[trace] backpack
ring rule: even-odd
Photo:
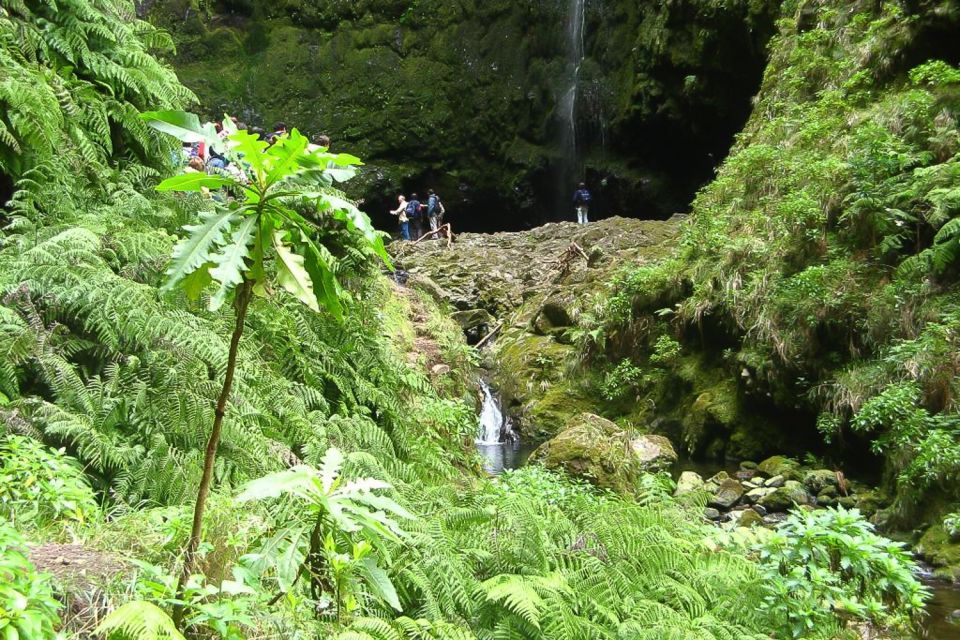
[[[589,204],[591,200],[591,196],[590,192],[585,189],[578,191],[578,201],[584,204]]]
[[[408,217],[415,217],[419,215],[419,203],[416,201],[409,201],[406,206],[405,214],[406,213]]]

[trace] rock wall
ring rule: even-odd
[[[568,3],[560,0],[448,0],[324,2],[317,0],[159,0],[141,5],[150,19],[174,32],[180,48],[175,64],[182,80],[199,95],[207,113],[233,112],[249,123],[268,127],[280,119],[311,134],[328,133],[338,146],[367,159],[370,167],[354,196],[365,198],[370,212],[386,227],[385,211],[398,190],[438,189],[462,230],[525,229],[547,220],[563,219],[572,185],[560,183],[560,169],[569,150],[561,147],[557,108],[569,62],[564,34]],[[709,178],[745,120],[765,62],[765,50],[779,3],[768,0],[691,0],[643,5],[623,0],[594,0],[586,2],[585,49],[577,113],[583,170],[596,195],[595,213],[664,218],[687,207],[695,189]]]

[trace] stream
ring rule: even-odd
[[[477,449],[483,459],[483,470],[492,475],[499,475],[505,471],[523,467],[537,445],[523,442],[513,429],[511,420],[503,411],[498,395],[485,380],[480,380],[483,401],[476,442]],[[922,578],[933,594],[927,608],[927,616],[923,623],[921,632],[916,636],[916,640],[960,640],[960,623],[953,622],[952,613],[960,610],[960,587],[933,578],[931,573],[927,571]],[[707,479],[723,470],[732,474],[738,469],[720,463],[683,459],[674,466],[673,475],[675,479],[684,471],[694,471]]]

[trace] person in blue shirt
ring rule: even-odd
[[[578,186],[578,188],[573,197],[573,203],[575,207],[579,224],[587,224],[588,220],[589,206],[592,198],[590,193],[587,189],[585,183],[581,182]]]
[[[442,207],[439,197],[432,188],[428,192],[428,198],[426,211],[430,229],[431,231],[436,232],[440,225],[440,218]],[[436,238],[436,234],[434,234],[433,238]]]

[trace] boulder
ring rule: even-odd
[[[692,471],[683,471],[677,482],[676,489],[674,495],[677,496],[688,494],[701,489],[704,485],[704,481],[700,475]]]
[[[757,475],[757,470],[738,470],[734,475],[738,480],[745,481],[751,479]]]
[[[778,488],[784,486],[786,479],[781,475],[776,475],[764,481],[763,486],[767,488]]]
[[[708,507],[704,509],[704,517],[708,520],[715,521],[720,519],[721,515],[717,509]]]
[[[803,483],[812,494],[819,494],[823,489],[828,487],[839,488],[839,483],[836,472],[825,469],[808,471],[803,478]]]
[[[739,466],[740,469],[746,471],[757,471],[758,467],[758,463],[751,461],[742,461]]]
[[[744,497],[744,501],[750,504],[756,504],[763,498],[771,494],[777,490],[773,488],[756,488],[747,492]]]
[[[777,488],[771,493],[760,499],[758,503],[770,512],[784,512],[796,505],[806,505],[809,501],[809,495],[801,483],[794,481],[788,481],[783,487]]]
[[[730,477],[727,472],[723,471],[722,470],[708,479],[706,482],[715,484],[719,486],[723,481],[730,479]]]
[[[720,483],[719,487],[709,501],[709,506],[721,509],[728,510],[738,503],[743,495],[743,488],[740,483],[733,479],[726,479]]]
[[[737,525],[740,527],[745,527],[762,526],[763,522],[762,516],[752,509],[748,509],[741,512]]]
[[[495,323],[496,319],[485,309],[470,309],[463,311],[458,311],[451,314],[451,318],[460,325],[464,332],[483,327],[492,327]]]
[[[795,460],[782,456],[773,456],[762,461],[758,466],[758,471],[765,476],[770,477],[781,475],[788,479],[799,479],[800,473],[800,464]]]
[[[584,478],[599,487],[625,492],[630,490],[639,476],[639,467],[636,463],[630,445],[630,435],[612,422],[596,415],[584,413],[569,420],[564,428],[559,434],[536,449],[530,459],[550,469],[559,469],[573,476]]]
[[[678,460],[678,456],[670,440],[664,436],[644,434],[633,438],[630,443],[634,453],[643,471],[654,472],[667,470]]]
[[[783,513],[771,513],[762,517],[762,522],[764,526],[775,527],[787,520],[787,514]]]

